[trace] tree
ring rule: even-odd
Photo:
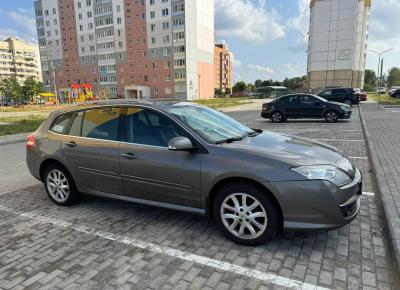
[[[372,86],[376,86],[376,75],[375,71],[371,70],[367,70],[369,69],[365,70],[365,72],[364,83],[369,85]]]
[[[241,93],[241,94],[245,91],[246,87],[247,87],[245,82],[241,81],[240,81],[236,83],[232,89],[233,91],[233,93]]]
[[[21,89],[21,94],[22,100],[19,101],[29,102],[32,102],[34,97],[38,94],[38,84],[36,80],[32,77],[30,77],[25,80]]]
[[[222,94],[222,90],[220,88],[216,88],[215,91],[215,96],[221,96]]]
[[[8,101],[16,101],[20,98],[21,94],[21,87],[18,81],[15,77],[10,77],[8,78],[2,78],[0,81],[0,91],[1,95],[5,97]]]
[[[258,87],[262,86],[262,80],[261,79],[257,79],[254,84],[257,89]]]
[[[387,79],[387,84],[389,88],[393,86],[399,86],[400,84],[400,68],[396,67],[392,67],[388,72]]]
[[[247,83],[247,88],[249,92],[255,93],[256,91],[256,85],[251,83],[249,83],[248,85]]]

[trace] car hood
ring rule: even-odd
[[[343,103],[338,102],[328,101],[327,103],[332,105],[341,106],[345,106],[349,108],[350,110],[350,106],[347,105]]]
[[[296,165],[316,165],[327,164],[337,166],[347,173],[353,178],[355,175],[355,168],[348,159],[343,156],[343,154],[333,147],[313,140],[301,137],[267,131],[264,132],[254,137],[249,137],[237,142],[230,143],[223,145],[230,148],[242,150],[259,155],[266,156]]]

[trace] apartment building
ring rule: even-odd
[[[368,20],[370,12],[371,0],[312,0],[310,6],[311,11],[310,16],[309,41],[308,56],[308,77],[309,89],[317,89],[329,86],[341,86],[357,88],[363,88],[368,34]]]
[[[215,59],[214,61],[215,65],[215,89],[219,90],[223,93],[228,92],[232,92],[232,83],[233,73],[232,69],[233,59],[233,54],[229,50],[227,44],[215,44],[215,51],[214,55]]]
[[[73,86],[90,84],[95,94],[99,96],[105,95],[110,98],[168,98],[177,97],[183,99],[211,98],[214,94],[214,33],[213,0],[53,0],[35,0],[35,7],[41,60],[45,87],[52,92],[56,85],[58,92],[68,91]]]
[[[37,45],[32,45],[18,39],[11,37],[3,41],[0,41],[0,78],[12,77],[16,77],[21,84],[28,78],[33,77],[38,81],[42,81],[42,74],[40,64],[39,50]]]

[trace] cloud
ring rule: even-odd
[[[296,40],[297,45],[289,47],[289,51],[294,52],[298,52],[304,50],[305,45],[308,43],[309,20],[310,14],[310,10],[309,6],[310,4],[310,0],[298,0],[297,5],[298,15],[294,17],[289,19],[286,24],[288,28],[293,30],[298,33],[299,33]]]
[[[400,22],[398,18],[400,13],[400,1],[396,0],[382,0],[378,1],[372,1],[373,5],[371,9],[371,13],[369,27],[369,32],[368,47],[371,49],[380,51],[388,49],[393,48],[395,52],[400,52],[400,37],[399,33],[400,29]]]
[[[11,11],[7,13],[9,17],[21,26],[25,28],[30,35],[36,37],[37,32],[36,31],[36,21],[34,17],[29,16],[28,12],[30,12],[28,10],[21,8],[19,10],[18,8],[18,12],[14,11]]]
[[[215,3],[215,31],[219,37],[235,37],[240,40],[258,43],[265,43],[285,36],[284,26],[279,23],[279,15],[277,11],[273,9],[267,11],[265,7],[265,1],[259,0],[255,3],[250,0],[217,0]]]
[[[242,66],[242,65],[241,61],[237,59],[233,59],[233,67],[238,68]]]
[[[248,64],[247,67],[250,70],[258,73],[260,76],[261,77],[265,78],[266,77],[270,77],[275,74],[275,71],[272,69],[268,67],[254,64]]]
[[[304,68],[298,64],[283,64],[282,67],[283,67],[283,71],[282,74],[286,77],[291,78],[296,77],[300,77],[307,73],[304,70],[306,69]]]

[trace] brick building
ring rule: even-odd
[[[213,0],[35,0],[35,9],[44,82],[45,86],[49,91],[53,91],[55,83],[58,92],[69,91],[73,85],[90,84],[96,95],[105,95],[111,98],[120,98],[177,97],[183,99],[212,98],[214,93],[214,29]]]

